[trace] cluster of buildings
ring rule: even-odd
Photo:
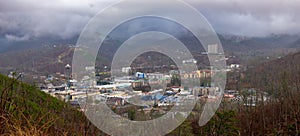
[[[172,105],[180,103],[186,98],[200,98],[200,97],[213,99],[215,94],[220,91],[218,87],[197,87],[189,88],[181,86],[175,86],[171,84],[172,78],[174,77],[173,74],[179,74],[179,71],[172,71],[169,73],[165,74],[157,72],[155,73],[146,73],[138,72],[133,75],[129,76],[117,77],[113,77],[113,79],[103,79],[105,80],[91,86],[79,87],[75,87],[82,83],[71,78],[67,78],[64,84],[57,86],[52,85],[49,81],[47,84],[41,85],[41,90],[47,93],[64,101],[69,102],[74,105],[78,105],[80,100],[85,98],[90,97],[94,98],[97,102],[101,101],[117,106],[122,106],[130,104],[136,104],[142,106],[148,107],[152,107],[156,106],[160,107]],[[180,76],[186,78],[207,78],[211,76],[211,71],[207,70],[201,70],[191,73],[184,73]],[[138,104],[132,101],[133,98],[139,101]],[[128,72],[130,69],[123,68],[124,72]],[[47,78],[47,80],[53,80],[49,77],[50,79]],[[145,88],[150,88],[147,90],[143,89]]]
[[[235,90],[225,90],[223,96],[224,99],[227,100],[234,102],[236,102],[248,107],[253,107],[260,103],[266,103],[269,99],[268,94],[265,92],[258,92],[254,89],[253,88],[249,89],[246,89],[240,92],[243,92],[241,93]]]

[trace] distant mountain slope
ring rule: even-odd
[[[6,73],[10,71],[16,70],[28,73],[49,73],[62,72],[64,71],[64,67],[67,63],[71,63],[71,57],[73,53],[74,48],[71,48],[67,46],[60,46],[52,47],[54,46],[50,47],[43,47],[32,49],[13,51],[0,54],[0,67],[2,71],[2,72]]]
[[[50,40],[45,39],[35,40],[32,41],[32,46],[29,41],[26,43],[22,42],[11,45],[5,49],[11,48],[3,52],[0,51],[0,72],[7,73],[16,69],[31,74],[37,74],[44,75],[48,73],[51,74],[58,72],[62,73],[65,71],[64,67],[67,63],[71,63],[74,48],[70,44],[74,45],[76,42],[76,37],[68,40],[59,40],[51,37]],[[265,37],[252,37],[228,35],[218,35],[221,41],[226,54],[236,56],[241,59],[242,64],[254,58],[272,57],[275,58],[286,55],[291,52],[294,52],[300,48],[300,36],[290,35],[272,35]],[[124,40],[117,37],[109,37],[100,49],[97,63],[100,68],[110,64],[114,54]],[[200,64],[198,65],[207,65],[206,56],[201,55],[202,47],[199,47],[199,42],[195,41],[195,37],[188,35],[178,36],[180,40],[187,44],[186,46],[191,49],[196,58]],[[5,42],[0,40],[0,44],[8,44]],[[143,58],[141,62],[148,60]],[[149,55],[143,55],[147,57]],[[0,48],[5,48],[1,46]]]
[[[288,47],[295,48],[299,48],[300,46],[300,37],[299,39],[290,44],[290,46]]]
[[[13,79],[0,75],[0,115],[0,135],[67,135],[94,135],[97,133],[97,129],[90,124],[85,117],[83,113],[59,100],[39,90],[32,86],[27,85]]]
[[[75,36],[71,38],[67,39],[62,39],[59,37],[45,37],[29,39],[28,41],[12,41],[8,40],[4,37],[1,37],[0,35],[0,53],[4,53],[7,52],[24,50],[41,48],[42,47],[52,45],[50,46],[57,45],[67,45],[71,44],[73,45],[76,43],[78,36]]]
[[[255,87],[261,87],[265,88],[265,89],[269,87],[269,89],[272,87],[276,88],[277,87],[281,87],[278,85],[281,85],[282,81],[288,82],[289,86],[293,86],[299,88],[300,88],[300,52],[297,53],[288,55],[282,58],[260,64],[259,64],[253,68],[248,70],[246,74],[247,74],[249,78],[249,82]]]
[[[289,48],[300,47],[295,45],[299,45],[300,36],[294,35],[275,35],[275,34],[264,37],[251,37],[234,35],[218,34],[219,37],[224,49],[230,51],[235,51],[246,52],[250,50],[266,49],[271,48]],[[36,49],[44,46],[63,45],[75,45],[79,36],[77,36],[67,39],[63,39],[56,37],[46,37],[35,39],[31,39],[28,41],[7,41],[4,37],[0,37],[0,53],[15,51],[32,49]],[[114,49],[122,42],[132,35],[126,35],[127,33],[122,33],[123,29],[120,33],[119,31],[113,33],[114,35],[108,37],[108,38],[103,45],[107,45],[108,49],[110,48]],[[193,36],[189,34],[181,33],[183,34],[176,34],[176,37],[185,43],[188,47],[192,49],[196,46],[199,46],[199,42],[195,40]]]
[[[291,44],[300,39],[300,36],[292,35],[272,35],[265,37],[247,37],[243,36],[225,35],[219,35],[221,41],[225,50],[239,52],[246,52],[254,50],[261,50],[279,48],[291,48]]]

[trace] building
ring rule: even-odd
[[[230,67],[232,69],[236,69],[240,68],[240,64],[231,64]]]
[[[131,69],[131,67],[123,67],[121,70],[122,73],[130,73]]]
[[[146,78],[146,74],[144,73],[138,72],[134,75],[138,78],[139,78],[143,79]]]
[[[164,74],[160,73],[146,73],[146,77],[150,80],[159,80],[164,78],[165,77]]]
[[[183,64],[196,64],[197,62],[198,61],[194,59],[190,59],[188,60],[183,60]]]
[[[193,88],[192,89],[192,94],[195,96],[202,96],[206,97],[211,96],[215,96],[219,93],[217,93],[219,90],[219,88],[215,87],[195,87]]]
[[[84,68],[86,69],[84,70],[89,71],[95,71],[95,67],[93,66],[88,66]]]
[[[211,44],[213,45],[208,45],[208,54],[218,54],[218,44]]]
[[[131,82],[131,86],[134,88],[143,87],[148,85],[147,82],[146,82],[143,80],[135,80],[137,81]]]
[[[187,79],[191,79],[192,77],[192,79],[199,78],[208,78],[212,76],[212,71],[210,70],[199,70],[189,73],[185,73],[183,74],[183,78]]]

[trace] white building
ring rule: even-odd
[[[218,44],[211,44],[213,45],[208,45],[208,54],[217,54],[218,52]]]
[[[84,68],[86,69],[84,70],[89,71],[95,71],[95,67],[93,66],[88,66]]]
[[[194,59],[190,59],[188,60],[183,60],[184,65],[185,64],[190,63],[196,64],[197,62],[198,61]]]
[[[160,73],[146,73],[146,77],[151,80],[155,79],[159,79],[157,80],[162,79],[164,78],[164,74]]]
[[[232,69],[240,68],[240,64],[231,64],[230,67]]]
[[[131,71],[131,67],[123,67],[121,70],[122,73],[129,73]]]

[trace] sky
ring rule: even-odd
[[[55,36],[66,39],[79,35],[83,28],[94,15],[106,7],[119,1],[120,0],[36,0],[10,0],[8,1],[0,0],[0,37],[3,37],[9,41],[24,41],[36,38],[51,36]],[[266,36],[272,34],[300,34],[300,0],[218,0],[183,0],[200,11],[205,16],[216,32],[223,34],[229,34],[249,36]],[[125,14],[132,11],[142,9],[142,7],[135,7],[133,6],[128,9],[122,9],[116,10],[114,14]],[[172,3],[170,3],[168,7],[172,8]]]

